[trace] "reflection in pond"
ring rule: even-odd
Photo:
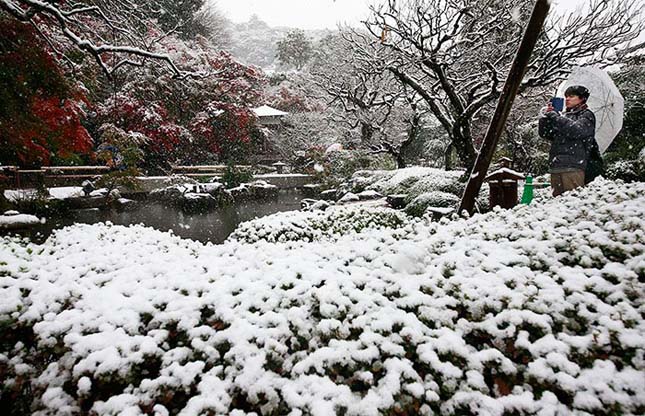
[[[151,202],[140,203],[132,210],[120,212],[114,209],[106,210],[90,209],[73,211],[64,217],[54,218],[48,218],[46,223],[19,234],[30,237],[34,242],[43,242],[54,230],[77,223],[93,224],[108,221],[118,225],[142,224],[163,231],[172,230],[174,234],[183,238],[197,240],[203,242],[221,243],[226,239],[239,223],[279,212],[300,209],[300,202],[303,198],[303,194],[299,191],[293,190],[281,190],[277,196],[269,199],[239,202],[235,204],[212,212],[187,214],[177,208]]]

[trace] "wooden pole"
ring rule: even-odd
[[[493,117],[490,124],[463,195],[459,209],[459,213],[466,211],[472,215],[475,199],[479,192],[489,167],[498,141],[502,133],[516,95],[520,86],[534,48],[547,16],[550,6],[550,0],[537,0],[530,19],[506,80]]]

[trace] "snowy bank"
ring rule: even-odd
[[[16,211],[7,211],[3,214],[0,214],[0,230],[10,230],[28,227],[33,225],[40,224],[41,220],[35,216],[26,214],[22,214]]]
[[[80,225],[60,230],[41,246],[6,237],[0,241],[0,356],[1,404],[38,415],[92,412],[99,415],[174,414],[350,415],[487,414],[642,414],[645,410],[645,183],[621,184],[598,180],[590,187],[544,202],[452,221],[410,223],[395,230],[375,229],[329,241],[244,244],[232,241],[220,246],[204,245],[140,226]]]

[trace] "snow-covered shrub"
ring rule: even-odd
[[[438,191],[456,193],[460,193],[465,185],[459,184],[459,180],[463,175],[463,171],[447,171],[433,168],[415,167],[400,169],[388,171],[363,171],[359,172],[352,178],[351,183],[355,187],[378,191],[383,195],[409,193],[412,199],[421,194],[432,191]]]
[[[420,217],[425,213],[428,207],[449,208],[455,207],[460,203],[460,198],[453,194],[439,191],[434,191],[430,192],[427,192],[420,195],[413,199],[405,208],[405,212],[410,215]]]
[[[371,185],[378,180],[388,177],[392,174],[393,171],[379,170],[361,170],[354,173],[347,184],[352,192],[360,193],[366,191],[367,187]]]
[[[239,186],[244,183],[250,183],[253,179],[253,174],[247,170],[241,169],[232,164],[228,164],[225,171],[222,176],[220,180],[224,183],[227,188],[235,188]]]
[[[645,410],[645,183],[613,183],[599,178],[591,186],[539,203],[441,223],[412,222],[397,230],[383,229],[314,243],[205,245],[140,226],[78,225],[60,230],[42,245],[4,238],[0,242],[0,407],[24,414],[133,414],[380,415],[480,414],[497,415],[592,414],[596,415],[643,414]]]
[[[272,243],[278,242],[297,241],[308,242],[324,240],[334,240],[350,233],[358,233],[368,230],[385,229],[383,228],[396,229],[407,223],[406,215],[390,209],[368,207],[330,207],[324,211],[316,210],[302,212],[294,211],[275,214],[240,224],[234,232],[229,236],[228,240],[249,243],[254,243],[258,241],[266,241]]]
[[[637,160],[618,160],[608,165],[606,169],[606,177],[613,180],[622,180],[630,182],[637,181],[645,181],[645,169],[643,169],[644,165]]]
[[[461,181],[464,171],[446,171],[441,169],[422,167],[409,168],[387,171],[359,171],[354,174],[349,183],[349,188],[354,192],[360,192],[364,190],[372,190],[384,195],[401,194],[406,194],[405,203],[410,204],[409,213],[416,216],[422,215],[426,208],[431,206],[438,207],[452,207],[456,209],[462,196],[466,183]],[[476,201],[476,206],[479,211],[488,211],[489,184],[484,183]],[[436,201],[437,205],[433,205],[432,201]],[[452,200],[452,205],[447,204]]]

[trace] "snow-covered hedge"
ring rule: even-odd
[[[309,242],[324,240],[334,240],[350,233],[359,233],[368,230],[387,228],[392,229],[399,228],[407,222],[406,215],[391,209],[359,206],[357,207],[330,207],[323,211],[316,210],[303,212],[294,211],[279,213],[242,223],[236,229],[229,237],[229,241],[239,241],[249,243],[254,243],[258,241],[276,242],[299,241]]]
[[[645,410],[645,183],[619,184],[598,180],[591,187],[544,202],[507,211],[498,210],[466,220],[412,223],[396,230],[374,230],[325,242],[204,245],[140,226],[78,225],[59,231],[42,246],[5,238],[0,241],[0,406],[17,414],[117,414],[346,415],[507,414],[527,415],[586,414],[643,414]]]
[[[415,198],[406,206],[405,210],[409,215],[418,216],[423,216],[426,211],[429,207],[446,208],[452,208],[458,206],[460,198],[453,194],[439,191],[433,191],[431,192],[427,192],[420,195]]]
[[[384,195],[395,194],[410,193],[413,198],[423,193],[433,191],[438,191],[452,193],[462,193],[465,183],[460,183],[459,179],[463,176],[464,171],[447,171],[435,168],[413,167],[404,169],[373,171],[358,171],[352,177],[350,183],[354,190],[359,192],[367,189],[376,191]]]
[[[464,171],[446,171],[441,169],[422,167],[413,167],[409,168],[386,171],[358,171],[352,177],[349,183],[350,189],[355,192],[366,190],[372,190],[384,195],[401,194],[407,195],[405,202],[409,204],[407,211],[412,215],[421,216],[427,207],[457,207],[466,185],[461,179],[464,175]],[[482,210],[487,210],[488,204],[488,184],[484,184],[477,200],[478,207]]]
[[[606,171],[606,177],[613,180],[636,181],[641,181],[645,180],[645,164],[639,160],[619,160],[607,165]]]

